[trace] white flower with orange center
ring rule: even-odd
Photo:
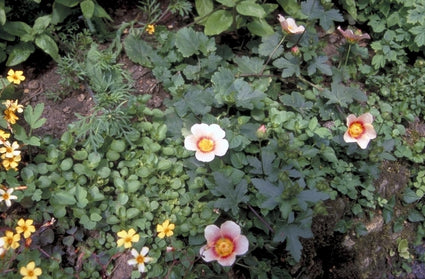
[[[21,151],[18,150],[19,146],[20,147],[18,143],[15,140],[11,145],[9,141],[5,141],[3,147],[0,147],[0,154],[1,152],[4,156],[4,158],[12,158],[20,155]]]
[[[199,124],[194,124],[191,128],[191,135],[187,136],[184,141],[184,145],[186,149],[192,151],[196,151],[195,156],[197,160],[204,162],[209,162],[213,160],[217,156],[223,156],[227,151],[229,147],[228,140],[224,139],[225,135],[225,131],[221,129],[219,125],[215,124],[208,125],[206,124],[203,123]]]
[[[284,32],[288,33],[289,34],[300,34],[304,32],[305,31],[305,27],[301,25],[298,26],[293,18],[287,17],[289,18],[286,18],[279,14],[278,17],[278,19]]]
[[[208,225],[205,229],[204,234],[207,241],[207,244],[200,249],[200,254],[206,262],[217,260],[220,265],[225,266],[232,266],[236,259],[236,256],[245,254],[248,250],[249,246],[249,242],[246,236],[241,235],[241,230],[239,225],[232,221],[227,221],[222,224],[220,228],[215,225]]]
[[[129,260],[128,259],[128,264],[136,266],[137,265],[139,272],[143,273],[144,271],[145,273],[145,263],[151,262],[154,259],[152,258],[147,256],[149,249],[148,247],[143,247],[140,253],[135,249],[134,248],[130,251],[134,258]]]
[[[344,135],[344,141],[348,143],[355,142],[363,149],[366,149],[368,144],[370,140],[376,138],[377,135],[372,124],[373,120],[373,116],[369,113],[365,113],[357,117],[352,114],[348,115],[347,120],[347,126],[348,128]]]
[[[11,205],[11,200],[16,199],[17,199],[17,196],[13,195],[12,194],[14,190],[13,188],[10,188],[6,190],[0,189],[0,202],[4,201],[5,202],[7,207],[10,207]]]

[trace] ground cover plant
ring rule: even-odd
[[[400,278],[418,275],[423,269],[423,246],[425,211],[422,201],[425,192],[423,100],[425,66],[419,29],[422,22],[413,10],[415,1],[376,6],[379,1],[286,1],[226,0],[170,1],[165,9],[154,0],[137,2],[139,17],[119,23],[107,36],[107,7],[90,0],[51,1],[51,11],[43,6],[42,14],[25,34],[18,33],[21,42],[2,45],[9,51],[5,74],[1,81],[3,117],[1,121],[0,256],[1,278]],[[20,102],[26,72],[12,67],[26,60],[33,51],[19,51],[22,42],[31,47],[33,42],[56,61],[64,92],[48,93],[59,100],[73,89],[84,88],[94,102],[91,114],[79,117],[59,138],[48,135],[36,136],[34,132],[45,124],[43,103],[23,106]],[[157,82],[169,95],[160,109],[147,106],[151,95],[134,92],[135,81],[119,61],[123,56],[152,73]],[[328,266],[320,251],[330,240],[326,236],[358,243],[360,248],[352,248],[340,241],[330,247],[346,259]],[[28,22],[9,25],[11,9],[0,1],[0,20],[6,34],[11,26],[30,26]],[[82,14],[86,29],[66,29],[66,15]],[[169,14],[181,19],[181,25],[172,28],[160,23]],[[387,17],[378,21],[389,28],[384,32],[376,27],[375,8]],[[369,255],[372,247],[380,248],[366,258],[360,257],[362,239]],[[401,176],[398,184],[381,175],[391,171]],[[419,56],[411,61],[395,59],[407,51]],[[413,40],[391,36],[394,32],[418,36]],[[395,12],[408,18],[392,25]],[[327,227],[330,232],[320,234],[318,227]],[[397,49],[395,56],[384,56],[392,49]],[[40,43],[40,37],[55,43]],[[35,5],[41,1],[26,1]]]

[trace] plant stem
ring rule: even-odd
[[[298,78],[303,82],[315,88],[320,91],[321,91],[325,90],[321,87],[309,81],[302,76],[301,75],[297,75]]]
[[[267,65],[270,61],[272,57],[275,53],[280,45],[282,44],[286,37],[286,33],[282,38],[278,44],[273,50],[269,56],[267,60],[263,66],[262,71],[261,69],[260,75],[262,75]]]
[[[259,215],[257,211],[248,204],[249,209],[250,209],[259,220],[273,233],[274,231],[270,225]]]
[[[345,68],[347,65],[348,59],[351,49],[351,44],[349,44],[346,57],[344,65]]]

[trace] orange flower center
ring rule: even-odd
[[[209,138],[205,137],[203,137],[198,141],[197,145],[200,151],[206,153],[210,152],[214,150],[215,144],[213,140]]]
[[[4,200],[9,200],[10,197],[9,192],[8,194],[7,192],[2,195],[2,196]]]
[[[355,122],[351,124],[348,130],[349,133],[351,137],[356,138],[360,137],[364,132],[365,129],[364,128],[363,124],[359,122]]]
[[[136,262],[139,264],[141,264],[145,262],[145,257],[142,255],[138,255],[136,258]]]
[[[28,270],[27,272],[27,276],[31,277],[35,275],[33,270]]]
[[[214,248],[216,253],[221,257],[226,257],[230,255],[231,255],[234,250],[234,246],[233,241],[232,241],[228,238],[220,238],[215,244]]]

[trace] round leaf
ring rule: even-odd
[[[233,18],[231,12],[226,10],[218,10],[209,16],[207,21],[205,27],[204,33],[207,35],[216,35],[221,33],[229,29],[231,26],[233,22]]]

